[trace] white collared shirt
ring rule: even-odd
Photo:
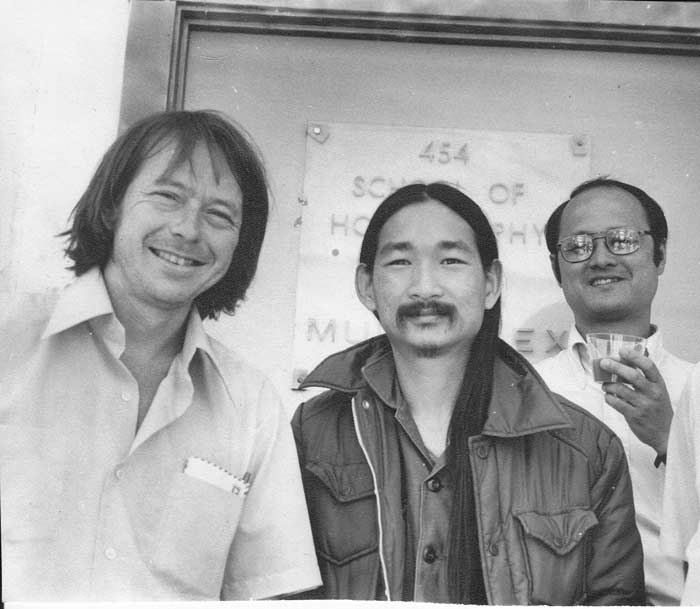
[[[550,389],[582,407],[602,421],[620,438],[627,456],[634,493],[636,518],[643,545],[646,588],[649,603],[666,605],[679,603],[683,582],[683,574],[681,562],[671,559],[660,552],[659,537],[665,468],[662,464],[658,469],[654,465],[656,452],[649,446],[640,441],[630,428],[624,416],[606,403],[601,384],[594,381],[586,352],[585,341],[573,324],[568,335],[567,348],[555,356],[539,362],[535,367]],[[681,392],[692,368],[692,364],[676,357],[663,348],[661,333],[657,329],[647,340],[647,348],[649,356],[659,370],[664,380],[674,409],[678,403]]]
[[[663,509],[663,522],[661,534],[662,546],[671,556],[688,562],[688,570],[685,587],[681,601],[682,605],[700,605],[700,362],[695,367],[678,404],[674,416],[669,437],[667,463],[668,471],[666,476]]]
[[[96,268],[79,277],[64,291],[29,361],[3,380],[0,402],[0,481],[2,496],[2,540],[4,600],[86,600],[249,599],[289,593],[318,586],[320,581],[291,430],[278,396],[268,380],[206,334],[198,313],[190,313],[183,348],[174,359],[137,433],[138,385],[119,358],[124,351],[125,331],[113,312],[101,273]],[[251,484],[248,494],[235,494],[183,471],[190,457],[205,459],[238,479],[249,473]]]

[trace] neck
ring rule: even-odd
[[[649,314],[643,318],[637,319],[609,320],[594,320],[576,319],[575,324],[578,331],[585,338],[587,333],[604,332],[632,335],[647,338],[651,335],[652,331]]]
[[[413,353],[405,353],[398,349],[393,348],[397,376],[401,390],[426,447],[435,455],[442,454],[446,445],[447,433],[454,406],[462,385],[469,356],[469,348],[464,348],[434,357],[418,357]]]
[[[113,293],[108,284],[107,288],[117,318],[125,329],[125,354],[140,353],[142,358],[152,358],[172,360],[182,346],[189,311],[182,309],[166,311],[152,307],[147,307],[119,293]]]

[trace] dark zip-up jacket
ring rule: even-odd
[[[601,422],[559,395],[552,394],[528,362],[504,343],[500,341],[489,414],[481,434],[469,439],[470,466],[473,474],[479,544],[486,594],[490,604],[556,604],[639,605],[645,603],[641,544],[635,521],[631,485],[625,455],[619,439]],[[396,433],[388,433],[394,412],[385,405],[372,383],[374,365],[393,354],[386,336],[376,337],[327,358],[305,379],[303,387],[318,386],[330,389],[298,407],[293,422],[317,553],[324,585],[314,596],[339,599],[376,599],[378,589],[390,600],[402,600],[404,525],[401,508],[401,468]]]

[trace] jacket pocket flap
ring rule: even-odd
[[[344,464],[338,465],[329,463],[307,462],[306,469],[314,474],[325,485],[336,500],[343,503],[351,502],[372,495],[374,491],[374,484],[369,466],[365,463]]]
[[[570,552],[583,538],[587,531],[598,524],[598,520],[592,510],[581,508],[574,508],[565,512],[546,514],[534,512],[525,512],[515,515],[523,527],[525,534],[540,541],[545,544],[556,554],[562,556]]]

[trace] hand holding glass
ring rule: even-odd
[[[604,358],[620,360],[619,350],[622,347],[644,351],[646,340],[641,337],[630,335],[611,333],[591,333],[586,335],[588,352],[592,363],[594,380],[597,382],[617,382],[617,376],[613,373],[603,370],[600,365],[600,361]]]

